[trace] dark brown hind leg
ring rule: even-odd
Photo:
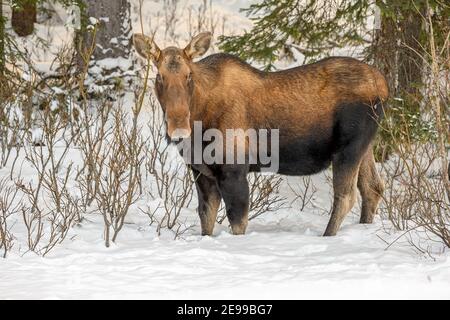
[[[327,227],[324,236],[335,236],[348,212],[352,209],[356,201],[357,195],[356,191],[357,175],[359,167],[359,162],[355,162],[347,163],[343,161],[342,156],[338,156],[337,160],[333,161],[333,181],[334,197],[332,213]]]
[[[212,235],[214,228],[219,207],[220,206],[221,198],[217,185],[215,178],[205,176],[194,169],[192,169],[193,172],[198,195],[198,212],[201,222],[202,236],[208,236]]]
[[[370,147],[366,153],[361,163],[358,178],[358,188],[361,194],[362,200],[362,207],[360,223],[369,224],[373,222],[375,214],[383,192],[384,190],[384,185],[376,169],[374,157],[372,148]]]
[[[332,236],[336,234],[347,213],[351,210],[356,200],[356,193],[358,177],[360,170],[360,166],[363,160],[366,162],[362,172],[373,175],[374,169],[373,159],[369,159],[369,166],[367,166],[367,155],[370,145],[374,138],[378,127],[376,109],[360,103],[355,103],[342,106],[336,117],[336,126],[334,129],[336,146],[338,151],[333,157],[333,176],[334,198],[333,208],[331,217],[324,236]],[[365,202],[367,209],[365,209],[366,215],[373,211],[374,202],[378,203],[378,199],[373,194],[369,192],[372,200]],[[366,195],[368,189],[365,188]],[[368,157],[372,156],[371,152]]]

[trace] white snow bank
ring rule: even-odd
[[[380,233],[380,223],[370,226],[357,225],[357,216],[350,216],[339,235],[333,238],[324,238],[320,236],[329,217],[311,213],[297,214],[291,210],[252,221],[247,236],[231,236],[224,226],[218,226],[214,237],[200,237],[198,227],[189,232],[184,239],[173,241],[167,235],[157,239],[153,229],[135,219],[135,224],[127,224],[119,237],[118,244],[108,249],[104,248],[100,216],[88,216],[89,221],[76,228],[74,238],[45,259],[28,254],[23,257],[15,255],[0,261],[0,299],[10,298],[67,299],[85,298],[90,299],[197,299],[272,299],[317,298],[326,299],[337,298],[376,299],[399,298],[441,299],[450,297],[450,258],[448,254],[439,256],[437,262],[414,253],[407,244],[398,244],[385,251],[387,245],[378,237]],[[193,212],[189,219],[197,219]]]

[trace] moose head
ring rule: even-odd
[[[168,136],[173,140],[188,138],[191,134],[190,117],[190,107],[195,85],[195,78],[193,64],[193,60],[204,55],[210,47],[212,35],[208,32],[204,32],[194,37],[188,45],[183,49],[171,46],[162,51],[151,38],[142,34],[134,34],[133,37],[134,46],[140,56],[153,62],[158,71],[155,84],[157,97],[164,111]]]

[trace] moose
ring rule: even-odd
[[[188,138],[192,135],[194,121],[201,121],[204,129],[214,128],[223,132],[230,128],[279,129],[279,174],[299,176],[316,174],[332,166],[334,195],[331,216],[323,236],[335,236],[346,215],[356,203],[358,188],[362,199],[360,223],[367,224],[372,223],[385,186],[377,173],[372,147],[383,111],[383,103],[388,97],[388,87],[384,76],[374,67],[350,57],[331,57],[314,63],[276,72],[264,72],[230,54],[218,53],[194,62],[208,51],[211,44],[212,34],[205,32],[195,36],[184,49],[170,46],[162,51],[151,38],[142,34],[133,34],[133,43],[138,54],[154,64],[158,71],[155,82],[155,93],[164,113],[168,139],[172,142]],[[199,203],[198,212],[201,222],[202,235],[212,235],[220,203],[223,198],[232,233],[236,235],[244,235],[248,224],[249,204],[249,189],[247,173],[261,171],[261,166],[244,163],[208,164],[190,165],[194,174]]]

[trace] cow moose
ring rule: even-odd
[[[372,147],[379,121],[383,115],[383,103],[388,97],[388,87],[384,76],[375,68],[355,59],[347,57],[330,57],[315,63],[276,72],[262,72],[235,56],[222,53],[214,54],[195,62],[209,50],[212,34],[206,32],[195,36],[185,49],[171,47],[161,50],[151,38],[141,34],[133,34],[134,49],[143,57],[154,63],[158,72],[155,82],[156,95],[164,112],[168,138],[171,141],[186,139],[192,134],[194,121],[201,121],[204,129],[213,128],[223,131],[230,128],[279,129],[279,174],[299,176],[317,174],[332,165],[334,198],[331,217],[323,236],[335,236],[346,215],[354,206],[357,197],[356,188],[360,191],[362,202],[360,223],[372,223],[384,188],[376,169]],[[190,165],[194,172],[199,204],[198,211],[201,222],[202,235],[212,235],[221,199],[225,203],[227,217],[234,235],[244,235],[248,224],[249,198],[248,173],[260,171],[261,166],[246,164],[198,164]]]

